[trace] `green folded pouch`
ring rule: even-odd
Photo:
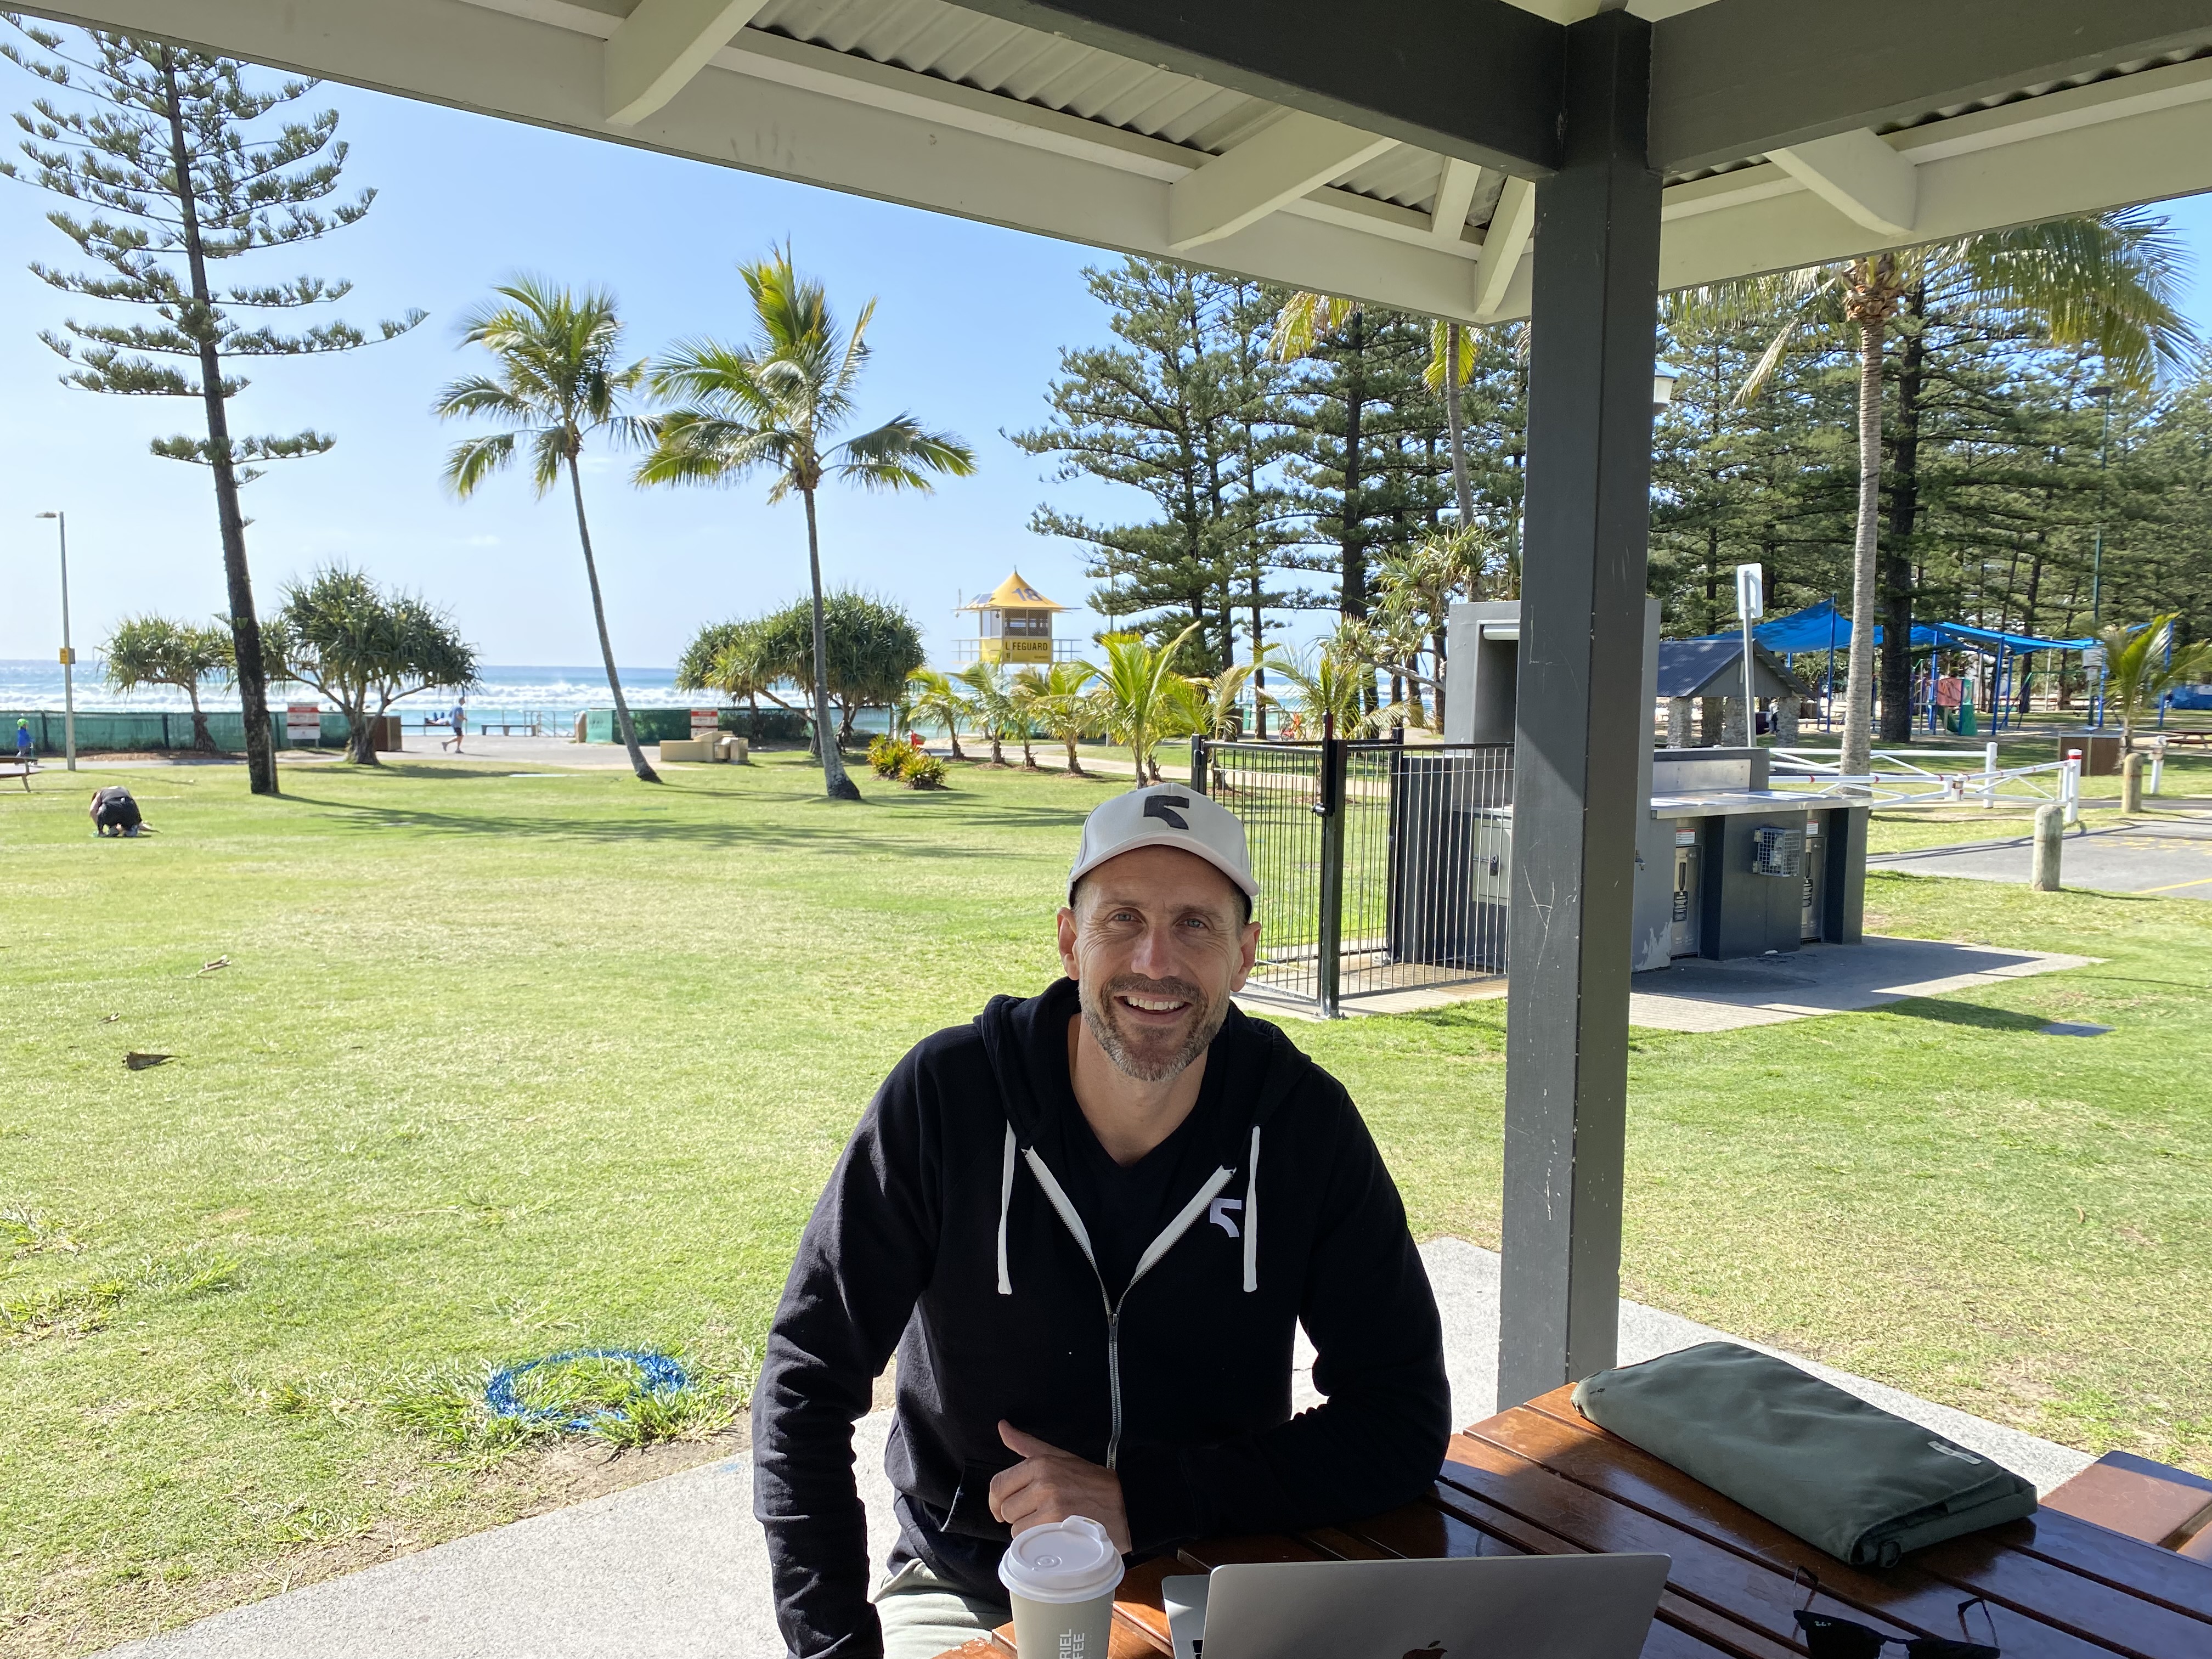
[[[1783,1360],[1728,1342],[1711,1342],[1589,1376],[1577,1385],[1571,1399],[1582,1415],[1808,1542],[1856,1566],[1890,1566],[1906,1552],[2031,1514],[2038,1504],[2034,1485],[1983,1456],[1828,1384]]]

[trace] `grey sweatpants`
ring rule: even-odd
[[[974,1597],[945,1583],[919,1560],[909,1559],[881,1581],[872,1595],[882,1625],[884,1659],[933,1659],[1010,1621],[1012,1609],[1004,1598]]]

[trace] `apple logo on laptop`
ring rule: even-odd
[[[1433,1640],[1425,1647],[1410,1650],[1403,1656],[1403,1659],[1443,1659],[1446,1650],[1440,1640]]]

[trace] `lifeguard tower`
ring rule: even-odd
[[[960,662],[994,661],[1020,665],[1040,665],[1073,659],[1078,641],[1054,638],[1053,615],[1068,608],[1040,594],[1016,569],[988,596],[981,597],[961,608],[978,614],[978,635],[957,641]]]

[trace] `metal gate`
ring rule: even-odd
[[[1504,972],[1512,848],[1511,745],[1422,745],[1333,740],[1319,743],[1194,743],[1192,785],[1230,808],[1243,821],[1258,883],[1261,932],[1254,986],[1335,1016],[1344,998],[1466,982]]]

